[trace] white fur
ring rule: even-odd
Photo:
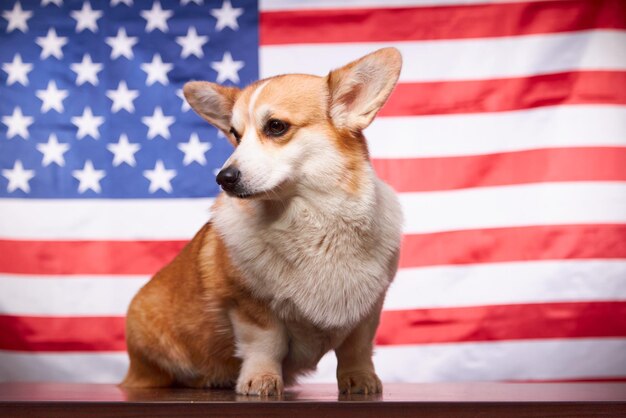
[[[264,328],[259,327],[239,318],[236,312],[232,309],[229,313],[236,342],[236,356],[242,359],[242,365],[237,384],[237,393],[246,394],[256,392],[254,381],[259,375],[275,376],[278,387],[282,389],[282,362],[287,350],[288,345],[287,336],[283,324],[277,321]]]
[[[401,231],[401,214],[395,194],[383,183],[375,179],[372,172],[368,190],[358,197],[336,196],[336,192],[325,194],[315,192],[292,198],[285,209],[278,206],[276,214],[262,202],[254,202],[255,216],[250,216],[235,199],[229,198],[217,209],[213,219],[216,227],[223,236],[235,263],[243,272],[248,285],[259,297],[270,298],[277,316],[284,320],[304,320],[322,328],[350,328],[365,317],[386,290],[395,273],[395,266]]]

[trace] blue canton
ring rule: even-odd
[[[0,3],[0,198],[154,198],[209,197],[219,193],[214,174],[232,152],[232,145],[188,107],[182,96],[182,87],[188,80],[205,80],[241,86],[258,79],[258,6],[256,1],[240,0],[86,0],[7,0]]]

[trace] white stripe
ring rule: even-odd
[[[108,383],[120,383],[128,368],[128,355],[124,352],[106,353],[102,352],[96,353],[27,353],[4,351],[0,350],[0,381],[48,381],[71,382]]]
[[[566,260],[564,261],[541,261],[455,266],[445,266],[405,269],[400,269],[387,294],[384,310],[393,310],[526,303],[593,301],[609,301],[626,300],[626,260]]]
[[[416,346],[393,346],[376,347],[374,358],[377,372],[384,382],[487,381],[491,380],[572,379],[588,377],[601,378],[622,377],[626,375],[626,339],[607,339],[544,340],[451,344],[439,344]],[[120,383],[127,369],[128,362],[126,353],[25,353],[0,351],[0,381],[40,381]],[[321,361],[315,374],[302,379],[303,383],[335,383],[336,362],[334,353],[328,353]]]
[[[0,222],[0,236],[4,239],[102,239],[125,240],[158,239],[185,240],[190,239],[208,220],[213,199],[147,199],[143,200],[117,199],[76,199],[72,200],[30,199],[0,199],[0,219],[10,219],[10,222]]]
[[[313,1],[297,0],[260,0],[259,7],[261,11],[273,11],[329,9],[370,8],[420,7],[443,6],[458,6],[476,4],[513,3],[521,0],[391,0],[387,1],[377,0],[317,0]],[[537,2],[546,0],[524,0],[524,2]]]
[[[622,377],[626,376],[626,339],[606,339],[545,340],[450,344],[437,344],[417,346],[385,346],[376,348],[374,360],[377,372],[383,382],[475,381],[574,379],[586,377],[601,378]],[[336,358],[332,352],[323,357],[315,374],[303,379],[303,383],[335,382]]]
[[[405,217],[404,233],[427,233],[456,230],[522,226],[565,224],[581,224],[626,223],[626,182],[573,182],[571,183],[551,183],[466,189],[438,192],[406,193],[399,195]]]
[[[626,70],[626,31],[596,30],[582,32],[476,39],[371,43],[360,43],[269,45],[260,47],[260,73],[262,78],[285,73],[304,73],[322,75],[379,48],[393,45],[400,50],[404,58],[403,68],[400,77],[400,82],[412,82],[483,79],[510,77],[525,77],[531,75],[574,70]]]
[[[622,182],[572,182],[568,183],[547,183],[399,194],[405,217],[405,233],[426,233],[452,230],[554,224],[626,223],[626,184]],[[209,201],[201,199],[143,200],[126,201],[116,200],[74,200],[68,201],[17,199],[1,199],[0,212],[8,213],[12,221],[0,223],[0,236],[4,239],[50,239],[59,240],[82,239],[99,239],[130,240],[135,239],[164,240],[170,239],[183,240],[190,239],[209,218]]]
[[[508,112],[410,117],[378,117],[365,132],[373,158],[443,157],[448,156],[474,155],[556,147],[613,146],[626,146],[626,107],[616,106],[560,106]]]
[[[124,316],[132,298],[145,283],[149,280],[149,276],[55,276],[39,275],[41,276],[0,274],[0,314],[19,315],[48,316]]]
[[[525,303],[626,300],[626,260],[565,260],[561,261],[539,261],[400,269],[387,294],[384,310],[390,310]],[[149,280],[149,276],[38,276],[1,274],[0,279],[0,314],[35,316],[124,316],[132,298],[143,285]]]

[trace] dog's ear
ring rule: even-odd
[[[398,80],[402,64],[402,58],[400,52],[395,48],[380,49],[329,73],[327,79],[330,97],[330,115],[334,123],[338,128],[359,131],[367,127],[372,121],[379,109],[383,106]]]
[[[221,130],[229,137],[230,123],[234,104],[241,90],[234,87],[228,87],[209,82],[201,81],[193,81],[185,84],[183,89],[184,95],[187,101],[194,110],[197,113],[217,128]]]

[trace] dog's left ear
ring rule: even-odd
[[[378,111],[383,106],[398,80],[402,64],[402,58],[400,52],[395,48],[383,48],[361,58],[329,73],[327,79],[330,97],[330,115],[336,127],[353,131],[361,131],[370,124]]]
[[[184,95],[187,101],[196,113],[197,113],[210,123],[224,132],[227,138],[229,138],[230,124],[233,106],[240,93],[240,88],[224,86],[209,82],[201,81],[192,81],[185,84],[183,90]]]

